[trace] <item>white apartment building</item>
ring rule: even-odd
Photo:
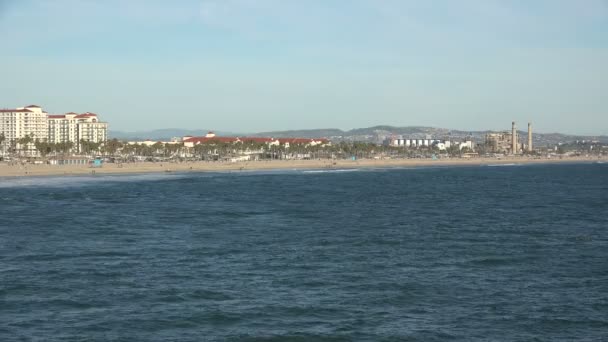
[[[49,123],[48,126],[49,127],[48,134],[48,139],[50,143],[58,143],[70,141],[75,143],[77,141],[77,128],[76,126],[77,120],[73,119],[79,114],[71,112],[63,115],[49,115],[48,118]]]
[[[83,140],[99,143],[107,142],[108,124],[104,122],[100,122],[96,114],[88,112],[83,114],[79,114],[71,112],[63,115],[49,115],[48,118],[48,132],[49,142],[54,143],[73,142],[75,147],[80,151],[80,141]]]
[[[34,105],[12,109],[0,109],[0,133],[4,134],[5,140],[0,149],[0,153],[4,153],[11,144],[19,139],[29,136],[34,140],[46,141],[48,136],[48,126],[47,113],[43,111],[41,107]],[[29,156],[33,156],[37,154],[34,143],[31,143],[26,146],[17,145],[16,147],[20,150],[22,154]]]

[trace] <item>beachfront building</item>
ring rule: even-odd
[[[203,147],[208,155],[217,155],[219,151],[231,151],[232,154],[237,154],[231,159],[234,161],[239,161],[257,159],[261,154],[268,153],[268,148],[272,148],[270,153],[274,155],[280,154],[284,158],[297,158],[300,152],[302,147],[307,148],[315,146],[326,146],[330,144],[330,140],[323,138],[283,138],[261,137],[228,137],[216,136],[213,132],[209,132],[205,136],[197,137],[184,137],[183,142],[189,153],[194,153],[198,146]]]
[[[463,141],[455,141],[434,139],[430,138],[422,139],[412,139],[400,137],[396,138],[392,138],[388,139],[385,143],[393,147],[399,147],[415,149],[420,148],[435,148],[440,151],[445,151],[453,146],[457,146],[461,150],[466,148],[471,150],[475,150],[475,143],[469,138],[467,138]]]
[[[472,151],[475,150],[475,144],[472,140],[468,139],[457,144],[460,150],[467,149]]]
[[[29,106],[12,109],[0,109],[0,134],[4,134],[4,141],[0,146],[0,153],[2,154],[10,148],[14,149],[24,156],[37,156],[37,151],[34,144],[35,140],[46,141],[48,136],[48,128],[47,113],[40,107],[36,105],[29,105]],[[25,139],[30,141],[26,143],[21,143]]]
[[[80,156],[55,156],[57,157],[53,157],[49,158],[48,163],[51,165],[85,165],[89,164],[89,158]]]
[[[76,151],[81,151],[80,142],[83,140],[96,143],[104,143],[107,141],[108,123],[99,121],[97,114],[88,112],[81,114],[71,112],[61,115],[48,115],[48,140],[52,143],[59,143],[72,142]]]
[[[410,147],[414,148],[419,147],[429,147],[441,141],[436,139],[411,139],[399,137],[400,138],[391,138],[388,142],[388,146],[399,147]]]

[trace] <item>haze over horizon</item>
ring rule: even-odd
[[[427,1],[371,0],[338,1],[252,0],[185,0],[176,4],[166,1],[74,1],[14,1],[0,0],[0,36],[6,49],[0,57],[0,108],[38,104],[51,113],[95,111],[115,131],[142,131],[171,127],[197,127],[235,132],[251,132],[327,128],[347,129],[380,125],[405,126],[428,126],[462,130],[508,130],[513,119],[522,130],[532,120],[536,131],[608,136],[608,105],[604,97],[608,86],[608,0],[540,0],[536,1],[502,0]]]

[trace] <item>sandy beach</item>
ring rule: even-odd
[[[93,168],[88,165],[16,165],[0,164],[0,177],[47,176],[61,176],[103,174],[159,173],[164,172],[207,172],[282,169],[290,170],[297,169],[342,169],[365,168],[443,166],[501,165],[509,164],[560,163],[608,161],[608,158],[586,157],[542,158],[511,157],[499,159],[495,158],[447,159],[434,160],[430,159],[363,159],[354,161],[350,160],[285,160],[234,162],[207,162],[203,161],[174,163],[175,162],[142,162],[118,164],[108,163],[99,168]]]

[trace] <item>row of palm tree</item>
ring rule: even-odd
[[[284,144],[276,145],[249,141],[234,143],[229,143],[212,140],[195,146],[190,153],[201,160],[223,160],[244,154],[252,154],[258,159],[338,159],[390,157],[404,157],[429,156],[441,152],[434,147],[415,149],[410,149],[363,142],[342,142],[330,145],[292,144],[288,146]],[[450,154],[460,155],[466,151],[455,148]]]
[[[49,155],[66,154],[72,153],[76,145],[72,142],[52,143],[38,139],[36,139],[31,135],[27,135],[23,137],[11,140],[9,147],[9,153],[19,155],[27,154],[34,149],[43,157],[45,157]],[[84,153],[91,154],[100,150],[101,143],[95,143],[83,140],[80,141],[81,150],[83,148]],[[0,145],[3,149],[7,140],[4,134],[0,132]]]
[[[6,141],[6,137],[4,133],[0,133],[0,156],[4,155],[4,142]]]
[[[110,141],[108,144],[109,148],[107,149],[110,154],[120,154],[128,156],[136,156],[151,157],[155,156],[170,157],[176,157],[182,152],[184,147],[183,143],[166,143],[158,142],[152,145],[138,144],[130,144],[123,142],[116,141],[114,142]]]
[[[441,153],[451,156],[460,156],[470,151],[453,146],[446,151],[441,152],[436,147],[412,148],[396,147],[364,142],[341,142],[325,145],[316,145],[300,143],[282,144],[270,144],[256,141],[226,142],[218,140],[212,140],[196,145],[192,148],[185,147],[183,143],[166,143],[158,142],[152,145],[138,144],[131,144],[112,138],[103,144],[83,140],[79,141],[78,147],[79,153],[87,155],[102,155],[131,157],[136,156],[149,157],[179,158],[188,156],[203,160],[225,160],[244,155],[250,155],[254,158],[263,160],[286,159],[356,159],[389,157],[393,158],[398,157],[409,158],[436,155]],[[11,142],[10,150],[18,154],[21,149],[32,149],[31,145],[43,156],[72,153],[77,145],[72,142],[51,143],[35,139],[31,136],[26,136]],[[0,147],[8,139],[0,133]]]
[[[51,154],[67,154],[73,149],[74,145],[72,142],[52,143],[37,140],[34,143],[36,149],[40,154],[40,155],[44,157]]]
[[[349,159],[353,158],[357,159],[387,157],[393,158],[397,157],[408,158],[445,154],[452,156],[460,156],[469,151],[455,147],[443,152],[439,151],[436,147],[414,148],[395,147],[363,142],[341,142],[329,145],[293,144],[268,144],[264,142],[251,141],[233,142],[225,142],[218,140],[211,140],[196,145],[192,148],[184,147],[183,143],[162,143],[158,142],[152,145],[136,144],[131,145],[125,143],[114,149],[117,155],[151,157],[176,157],[189,156],[202,160],[225,160],[244,155],[250,155],[257,159],[263,160],[286,159]]]

